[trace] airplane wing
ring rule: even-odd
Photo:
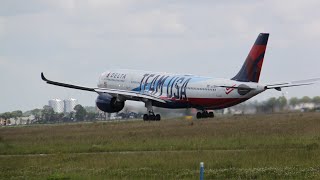
[[[162,99],[161,99],[157,96],[151,94],[147,94],[133,91],[120,90],[116,89],[102,88],[94,88],[94,91],[98,93],[107,93],[111,95],[116,96],[120,95],[124,97],[129,99],[134,98],[143,99],[147,99],[160,102],[162,103],[166,103],[166,101]]]
[[[161,99],[157,96],[151,94],[147,94],[134,91],[130,91],[114,89],[106,88],[93,88],[80,86],[69,84],[53,81],[49,80],[45,77],[43,73],[41,73],[41,76],[42,80],[43,80],[49,84],[63,87],[88,91],[100,93],[107,93],[111,95],[116,97],[120,95],[121,96],[125,98],[129,98],[146,99],[156,101],[163,103],[166,103],[166,101],[162,99]]]
[[[317,83],[319,80],[320,82],[320,78],[313,78],[311,79],[301,80],[289,82],[273,84],[270,84],[266,86],[266,89],[275,89],[279,91],[281,91],[282,88],[292,87],[299,86],[311,85]]]

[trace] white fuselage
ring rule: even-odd
[[[155,106],[170,108],[191,108],[191,107],[199,109],[220,109],[232,106],[241,103],[262,92],[265,91],[265,86],[257,83],[249,82],[240,82],[232,80],[203,77],[191,75],[184,75],[165,73],[159,73],[143,71],[125,70],[115,70],[102,73],[99,79],[98,86],[100,88],[106,88],[138,92],[142,94],[151,94],[169,102],[164,104],[155,102],[152,104]],[[252,88],[252,90],[245,90],[237,88],[229,88],[232,87],[239,87]],[[129,100],[136,100],[135,97]],[[222,87],[227,86],[228,88]]]

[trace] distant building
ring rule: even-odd
[[[52,99],[50,100],[49,101],[49,106],[53,108],[54,112],[61,113],[65,112],[64,111],[64,102],[62,100],[58,99]]]
[[[0,125],[6,125],[6,120],[1,118],[0,119]]]
[[[297,111],[302,111],[300,112],[309,111],[315,109],[317,107],[315,103],[300,103],[294,106],[290,106],[290,110]]]
[[[71,99],[68,99],[64,100],[64,112],[67,113],[73,112],[75,111],[74,108],[78,103],[77,99],[69,98]]]

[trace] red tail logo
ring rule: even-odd
[[[231,79],[234,80],[242,82],[259,82],[260,75],[264,58],[265,53],[267,45],[269,34],[265,33],[260,33],[249,53],[242,67],[236,76]]]

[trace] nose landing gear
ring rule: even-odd
[[[214,113],[212,112],[204,111],[202,112],[197,112],[196,117],[198,118],[196,119],[207,118],[214,118]]]

